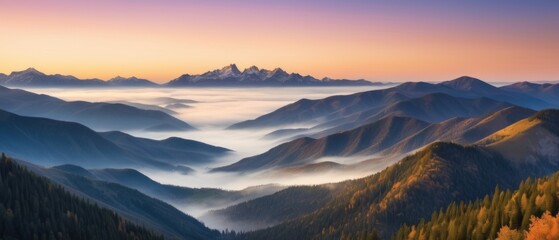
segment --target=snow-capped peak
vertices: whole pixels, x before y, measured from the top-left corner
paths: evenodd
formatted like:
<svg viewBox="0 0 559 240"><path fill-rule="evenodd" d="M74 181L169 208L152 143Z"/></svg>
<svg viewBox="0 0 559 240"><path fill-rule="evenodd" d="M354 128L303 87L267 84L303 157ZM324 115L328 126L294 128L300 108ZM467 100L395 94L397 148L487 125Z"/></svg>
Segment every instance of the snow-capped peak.
<svg viewBox="0 0 559 240"><path fill-rule="evenodd" d="M255 66L252 66L248 68L243 71L244 74L255 74L260 72L260 69L259 68Z"/></svg>
<svg viewBox="0 0 559 240"><path fill-rule="evenodd" d="M222 76L228 76L242 74L236 65L237 64L232 64L230 65L225 67L221 69L220 74Z"/></svg>

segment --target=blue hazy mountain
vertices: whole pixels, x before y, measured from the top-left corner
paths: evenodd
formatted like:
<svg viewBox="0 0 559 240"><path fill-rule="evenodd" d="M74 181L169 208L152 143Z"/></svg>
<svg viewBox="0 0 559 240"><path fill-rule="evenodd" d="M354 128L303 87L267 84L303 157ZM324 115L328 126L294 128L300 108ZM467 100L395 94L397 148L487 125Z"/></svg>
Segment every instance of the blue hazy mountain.
<svg viewBox="0 0 559 240"><path fill-rule="evenodd" d="M559 143L559 110L544 110L514 123L470 145L463 146L455 143L437 142L429 145L380 172L367 177L333 184L326 184L310 187L304 191L308 192L329 190L323 195L326 203L317 203L322 206L312 205L302 209L288 209L278 212L277 210L303 202L317 202L313 194L305 195L299 187L291 187L269 196L250 201L211 213L208 217L223 219L228 219L231 224L266 227L264 223L270 219L284 219L279 225L241 235L238 239L310 239L331 238L336 239L357 233L379 235L383 239L388 238L403 224L418 224L421 218L429 218L433 212L453 202L465 202L476 199L490 193L498 186L502 189L512 188L528 177L546 176L559 170L559 150L552 148ZM330 230L325 232L325 227Z"/></svg>
<svg viewBox="0 0 559 240"><path fill-rule="evenodd" d="M526 82L520 82L509 85L501 87L501 89L515 93L522 93L546 101L559 105L559 83L551 84L553 83L546 83L542 84Z"/></svg>
<svg viewBox="0 0 559 240"><path fill-rule="evenodd" d="M111 79L106 82L109 86L116 87L156 87L160 85L146 79L143 79L135 77L131 77L127 78L119 76L116 77Z"/></svg>
<svg viewBox="0 0 559 240"><path fill-rule="evenodd" d="M272 194L286 187L271 184L251 187L241 190L232 191L213 188L192 188L180 186L162 184L153 180L136 170L132 169L116 169L112 168L94 169L87 169L74 165L67 164L53 167L50 169L55 171L60 171L85 177L94 180L115 183L131 188L136 189L147 195L164 201L180 207L188 212L192 209L199 210L220 208L260 197Z"/></svg>
<svg viewBox="0 0 559 240"><path fill-rule="evenodd" d="M490 108L484 110L475 105L471 106L480 112L452 112L457 116L461 115L470 117L453 117L441 122L430 123L420 120L412 114L408 116L398 116L390 115L372 123L366 124L347 131L338 132L319 138L302 137L279 145L261 154L243 159L230 165L214 169L213 171L240 172L246 172L270 169L277 169L298 166L311 166L318 159L324 157L339 157L361 155L382 155L386 156L404 154L415 150L437 141L451 141L466 144L471 144L535 113L535 111L515 106L505 108L496 112ZM486 103L484 107L491 107ZM340 166L330 166L335 168Z"/></svg>
<svg viewBox="0 0 559 240"><path fill-rule="evenodd" d="M0 76L0 84L12 87L153 87L159 85L146 79L140 79L135 77L125 78L119 76L109 80L105 81L98 79L82 79L69 75L63 75L59 74L49 75L43 73L33 68L29 68L22 71L15 71L8 75Z"/></svg>
<svg viewBox="0 0 559 240"><path fill-rule="evenodd" d="M269 113L252 120L245 121L232 125L230 129L272 127L285 125L305 123L313 123L317 124L338 119L342 117L347 117L352 114L366 114L375 113L381 109L397 102L409 99L416 98L435 93L440 93L455 97L464 98L486 98L536 110L550 108L556 105L523 93L515 93L498 88L472 77L461 77L456 79L436 84L421 82L407 82L391 88L357 93L349 95L333 96L322 99L315 100L303 99L287 105Z"/></svg>
<svg viewBox="0 0 559 240"><path fill-rule="evenodd" d="M118 76L106 81L98 79L80 79L73 76L57 74L49 75L43 73L33 68L31 68L21 71L15 71L8 75L0 74L0 84L5 86L14 87L157 87L162 86L171 87L204 86L209 87L213 86L246 87L271 86L360 86L383 85L384 83L375 82L375 83L364 80L332 79L327 77L320 79L315 78L311 76L305 76L295 73L288 73L279 68L272 70L259 69L255 66L248 68L241 72L234 63L223 68L207 72L203 74L197 75L184 74L164 84L158 84L152 81L135 77L126 78Z"/></svg>
<svg viewBox="0 0 559 240"><path fill-rule="evenodd" d="M144 167L186 172L191 171L187 166L210 162L215 158L226 154L229 150L186 139L172 138L159 141L134 137L120 132L98 133L78 123L58 121L44 118L28 117L21 116L0 110L0 135L11 137L0 139L0 150L6 152L12 156L24 159L45 166L49 166L69 163L89 167Z"/></svg>
<svg viewBox="0 0 559 240"><path fill-rule="evenodd" d="M37 174L44 176L56 183L61 185L69 192L87 200L100 206L114 211L128 220L151 229L166 236L171 239L213 239L219 237L219 232L208 228L202 223L172 206L158 199L150 197L137 190L126 187L119 184L96 180L89 178L81 172L72 173L54 168L48 169L24 162L20 162L30 170Z"/></svg>
<svg viewBox="0 0 559 240"><path fill-rule="evenodd" d="M47 95L39 94L17 89L11 89L0 86L0 109L15 113L20 115L42 117L65 121L77 122L97 130L144 130L164 125L167 128L161 130L172 130L176 131L193 130L194 128L188 124L164 112L153 110L145 110L118 103L94 103L82 101L71 101L69 102L56 98Z"/></svg>

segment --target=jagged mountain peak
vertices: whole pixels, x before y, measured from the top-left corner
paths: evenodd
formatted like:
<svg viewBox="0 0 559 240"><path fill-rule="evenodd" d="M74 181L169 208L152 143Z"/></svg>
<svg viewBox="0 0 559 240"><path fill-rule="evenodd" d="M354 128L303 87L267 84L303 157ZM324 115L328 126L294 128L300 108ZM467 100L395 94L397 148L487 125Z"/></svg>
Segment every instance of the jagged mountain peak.
<svg viewBox="0 0 559 240"><path fill-rule="evenodd" d="M252 66L248 68L243 71L243 74L252 74L259 73L260 71L260 69L256 66Z"/></svg>
<svg viewBox="0 0 559 240"><path fill-rule="evenodd" d="M224 73L230 73L237 74L241 74L241 73L237 66L235 65L237 64L231 64L229 65L224 67L220 70Z"/></svg>

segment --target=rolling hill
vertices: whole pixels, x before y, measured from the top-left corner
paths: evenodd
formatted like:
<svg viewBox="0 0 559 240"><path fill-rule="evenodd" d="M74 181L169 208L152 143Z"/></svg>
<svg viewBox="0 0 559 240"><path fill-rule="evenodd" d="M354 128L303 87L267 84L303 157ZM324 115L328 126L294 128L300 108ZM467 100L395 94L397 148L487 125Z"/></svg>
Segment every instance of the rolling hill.
<svg viewBox="0 0 559 240"><path fill-rule="evenodd" d="M524 180L515 191L503 190L499 187L492 193L468 203L460 202L453 202L444 210L433 212L432 217L416 225L408 226L404 224L393 237L393 239L413 239L419 235L427 239L497 239L543 239L557 239L557 232L550 230L557 225L556 218L551 221L538 221L540 217L557 213L558 193L556 184L559 176L557 172L549 177ZM529 237L525 236L524 230L528 232Z"/></svg>
<svg viewBox="0 0 559 240"><path fill-rule="evenodd" d="M322 121L335 119L344 116L370 109L377 109L392 103L409 98L395 91L383 90L376 91L372 91L340 96L333 96L318 100L302 99L287 105L267 114L261 116L253 120L249 120L234 124L229 129L255 128L261 128L286 125L313 122L317 123Z"/></svg>
<svg viewBox="0 0 559 240"><path fill-rule="evenodd" d="M405 137L411 132L416 132L426 127L428 123L416 119L404 117L387 117L371 124L365 125L352 130L317 139L307 138L303 138L285 143L271 149L263 154L243 159L230 165L214 169L214 171L253 171L274 168L308 164L321 157L334 156L346 156L358 154L371 154L389 147Z"/></svg>
<svg viewBox="0 0 559 240"><path fill-rule="evenodd" d="M174 137L169 138L162 140L155 140L144 138L135 137L118 131L114 131L110 132L102 132L98 134L107 140L115 144L121 148L141 156L172 164L197 165L207 163L232 151L225 148L209 145L201 142Z"/></svg>
<svg viewBox="0 0 559 240"><path fill-rule="evenodd" d="M498 88L488 84L478 79L467 77L461 77L456 79L436 84L421 82L410 82L401 84L391 88L358 93L349 95L337 96L332 96L327 98L315 100L302 99L298 101L261 116L255 119L233 124L229 129L274 127L286 125L308 123L317 124L335 120L341 117L353 115L372 115L382 109L395 102L407 100L420 97L431 94L438 93L460 98L485 98L497 101L516 105L537 110L553 107L554 105L543 100L521 93L515 93Z"/></svg>
<svg viewBox="0 0 559 240"><path fill-rule="evenodd" d="M17 89L11 89L0 86L0 109L21 115L37 117L42 117L65 121L77 122L97 130L142 130L161 125L167 125L173 130L179 131L194 130L192 126L166 113L160 111L139 109L128 105L116 103L93 103L81 101L66 102L60 99L44 95L37 94Z"/></svg>
<svg viewBox="0 0 559 240"><path fill-rule="evenodd" d="M102 86L104 82L98 79L79 79L73 76L59 75L61 74L51 75L47 75L39 71L34 68L29 68L22 71L15 71L8 75L3 78L2 85L6 86L23 87L58 87L62 86L71 87L97 87Z"/></svg>
<svg viewBox="0 0 559 240"><path fill-rule="evenodd" d="M481 141L480 145L462 146L457 144L440 142L432 144L378 173L365 178L338 183L344 189L323 206L311 213L305 213L273 227L240 235L239 239L296 239L339 238L364 239L378 234L382 239L391 236L403 223L414 224L422 218L427 218L434 211L454 201L466 201L473 200L492 192L497 184L503 188L511 188L517 186L524 178L544 176L553 173L559 169L555 155L541 155L541 148L526 147L521 149L526 157L520 160L533 159L528 156L542 156L536 161L521 161L517 158L507 158L507 152L515 147L515 139L524 138L523 140L537 142L537 138L556 139L559 135L558 110L546 110L537 113L508 127L519 131L511 132L506 128ZM239 209L252 209L251 207L238 208L230 207L240 211L225 214L224 218L242 221L242 217L232 217L246 214ZM260 219L266 219L271 213L260 212ZM509 144L508 148L504 149L499 148L499 144ZM274 209L270 198L268 208ZM255 203L260 199L255 199L245 204ZM290 187L282 191L292 191Z"/></svg>
<svg viewBox="0 0 559 240"><path fill-rule="evenodd" d="M503 90L515 93L522 93L554 104L559 106L559 84L557 83L553 84L549 83L541 84L526 82L520 82L509 85L501 87Z"/></svg>
<svg viewBox="0 0 559 240"><path fill-rule="evenodd" d="M512 161L518 166L526 168L534 168L536 165L538 169L545 166L552 169L559 165L559 128L559 110L548 110L539 112L532 117L522 120L495 133L481 140L477 143L491 149L501 152L503 156Z"/></svg>
<svg viewBox="0 0 559 240"><path fill-rule="evenodd" d="M533 115L536 111L514 106L477 118L454 118L438 123L431 124L427 127L416 133L411 133L404 139L397 144L385 150L383 154L391 154L406 153L415 150L433 142L440 141L449 141L461 144L472 144L518 121Z"/></svg>
<svg viewBox="0 0 559 240"><path fill-rule="evenodd" d="M188 213L193 214L197 211L201 213L211 209L217 209L236 204L260 197L272 194L284 188L278 185L266 185L251 187L242 190L234 191L230 191L212 188L190 188L186 187L162 184L155 181L134 169L91 169L87 170L78 166L66 164L47 169L55 172L59 171L70 174L82 176L92 180L105 182L116 183L129 188L135 189L147 195L164 201Z"/></svg>
<svg viewBox="0 0 559 240"><path fill-rule="evenodd" d="M138 225L132 223L128 220L108 209L100 207L80 197L73 195L58 185L42 177L37 176L18 164L14 160L7 158L2 154L0 161L0 192L3 196L0 200L2 219L0 226L0 236L5 239L36 239L49 237L60 239L163 239L161 235Z"/></svg>
<svg viewBox="0 0 559 240"><path fill-rule="evenodd" d="M57 184L61 185L69 192L105 208L114 211L128 220L146 227L159 233L163 234L169 238L188 239L211 239L219 236L219 232L208 228L192 217L180 211L168 204L160 200L145 195L138 191L118 184L95 180L79 174L69 173L65 171L60 171L55 168L48 169L25 162L21 162L31 171L37 174L48 178Z"/></svg>
<svg viewBox="0 0 559 240"><path fill-rule="evenodd" d="M302 186L290 187L288 191L280 191L271 195L259 198L220 210L211 211L199 218L211 227L223 229L229 228L238 231L247 231L269 227L305 214L313 212L331 200L341 189L336 185L323 185L318 187Z"/></svg>
<svg viewBox="0 0 559 240"><path fill-rule="evenodd" d="M120 132L98 133L78 123L65 122L42 118L28 117L21 116L0 110L0 135L11 137L0 139L0 149L13 156L31 161L38 164L49 166L69 163L89 167L147 167L171 170L184 171L188 169L181 164L194 164L211 161L214 157L223 156L228 150L185 139L173 138L160 141L138 138Z"/></svg>
<svg viewBox="0 0 559 240"><path fill-rule="evenodd" d="M446 130L445 134L457 133L456 137L460 137L468 128L473 127L466 138L475 138L476 130L484 137L512 123L507 119L519 120L530 115L533 111L517 107L511 108L509 104L485 98L459 98L440 93L434 93L417 98L400 101L387 106L383 109L372 112L366 111L338 119L335 124L328 123L317 126L317 128L327 128L323 125L336 126L311 135L318 138L303 137L279 145L262 154L246 158L230 165L214 169L213 171L229 171L242 172L309 164L322 157L382 154L390 153L395 154L404 154L438 140L456 140L443 135L443 128L454 128ZM479 117L510 107L509 111L501 112L501 116L511 114L516 111L521 112L517 116L503 117L494 116L492 120L474 129L472 121L463 123L462 129L456 126L458 119L438 124L431 124L457 117ZM496 126L489 127L490 123ZM413 137L417 133L421 135ZM411 136L409 140L403 141ZM361 126L356 128L352 126Z"/></svg>
<svg viewBox="0 0 559 240"><path fill-rule="evenodd" d="M431 123L435 123L458 117L468 118L479 117L514 105L484 97L480 98L467 98L455 97L442 93L432 93L416 98L399 101L381 108L368 110L352 114L329 121L318 125L310 129L311 133L316 128L318 132L309 135L313 137L320 137L334 133L349 130L361 125L371 123L388 116L402 116L414 118Z"/></svg>
<svg viewBox="0 0 559 240"><path fill-rule="evenodd" d="M159 85L157 84L145 79L140 79L135 77L127 78L118 76L107 81L105 81L98 79L79 79L73 76L56 74L54 75L47 75L33 68L29 68L22 71L15 71L8 75L4 75L3 79L0 83L5 86L16 87L154 87Z"/></svg>
<svg viewBox="0 0 559 240"><path fill-rule="evenodd" d="M411 223L429 214L440 207L448 205L451 201L475 199L493 190L496 185L509 186L516 183L515 171L506 160L478 147L466 147L449 143L435 143L415 154L403 159L398 163L376 174L365 178L338 183L338 187L344 190L335 195L324 205L309 213L303 213L287 221L273 227L248 233L239 239L305 239L340 238L349 234L358 238L376 233L389 236L403 223ZM222 218L231 219L235 222L242 222L244 214L250 214L242 211L231 213L224 211ZM264 212L259 215L263 222L271 213ZM268 200L268 207L274 210L273 200ZM246 204L257 204L257 198ZM286 201L305 201L297 198L297 200L285 200L282 204ZM288 188L282 191L288 192L293 190Z"/></svg>

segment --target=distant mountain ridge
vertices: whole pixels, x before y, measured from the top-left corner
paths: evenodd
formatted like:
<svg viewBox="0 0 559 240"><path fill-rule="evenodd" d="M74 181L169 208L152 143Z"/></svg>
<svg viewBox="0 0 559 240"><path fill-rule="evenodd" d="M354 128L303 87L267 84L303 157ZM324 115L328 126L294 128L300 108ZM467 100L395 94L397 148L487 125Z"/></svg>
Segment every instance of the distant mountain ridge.
<svg viewBox="0 0 559 240"><path fill-rule="evenodd" d="M85 167L148 167L173 171L189 172L193 170L187 166L199 164L213 160L228 153L228 149L213 146L190 140L175 138L171 138L160 141L136 137L120 132L114 132L98 133L78 123L60 121L43 118L27 117L0 110L0 135L10 137L0 139L0 150L22 159L45 166L64 164L78 164Z"/></svg>
<svg viewBox="0 0 559 240"><path fill-rule="evenodd" d="M468 118L455 117L442 122L429 123L421 120L412 114L405 116L388 115L381 119L346 131L338 132L318 138L302 137L279 145L261 154L245 158L232 164L214 169L213 171L238 172L247 172L266 169L281 168L311 164L318 159L323 157L364 156L373 154L385 156L404 154L437 141L451 141L463 144L471 144L535 113L535 111L515 106L506 107L506 105L493 109L490 104L485 104L485 109L479 107L475 108L477 112L470 112L464 111L458 115L468 116ZM452 115L442 111L439 116ZM494 113L495 109L500 110Z"/></svg>
<svg viewBox="0 0 559 240"><path fill-rule="evenodd" d="M238 86L345 86L362 86L381 85L385 83L374 82L375 83L364 80L333 79L326 77L322 79L318 79L311 76L304 76L297 73L289 73L279 68L272 70L259 69L255 66L250 67L241 72L235 64L207 72L203 74L197 75L184 74L163 84L159 84L149 80L135 77L131 77L127 78L119 76L113 78L106 81L97 78L91 79L80 79L74 76L57 74L49 75L43 73L32 67L22 71L15 71L7 75L0 73L0 85L15 87L176 87L199 86L211 87L212 86L227 86L231 87Z"/></svg>
<svg viewBox="0 0 559 240"><path fill-rule="evenodd" d="M503 90L517 93L521 93L537 98L547 101L552 103L559 104L559 83L546 83L542 84L527 82L521 82L501 87Z"/></svg>
<svg viewBox="0 0 559 240"><path fill-rule="evenodd" d="M48 118L65 121L77 122L86 125L91 128L104 131L117 130L150 130L154 131L167 130L182 131L195 129L194 127L164 112L157 110L146 110L119 103L114 103L75 101L65 101L61 99L42 94L38 94L18 89L12 89L0 86L0 109L21 115ZM166 129L152 129L160 126L166 126Z"/></svg>
<svg viewBox="0 0 559 240"><path fill-rule="evenodd" d="M290 219L276 226L240 235L237 239L341 239L345 237L352 239L388 239L402 224L417 224L421 218L428 218L431 213L453 202L473 200L491 192L497 186L505 189L517 186L524 178L544 176L559 170L559 152L556 147L559 143L559 110L544 110L517 122L489 136L475 144L466 146L445 142L438 142L431 144L378 173L364 178L336 183L327 189L344 189L336 194L321 207L314 206L308 211L298 211L295 216L290 212L279 216ZM213 216L219 215L232 221L241 222L246 218L257 223L277 215L275 209L303 200L280 198L281 195L294 195L299 189L292 187L264 198L257 199L222 210L212 212ZM314 191L326 185L313 186ZM264 210L261 205L267 206ZM312 197L307 201L313 201Z"/></svg>
<svg viewBox="0 0 559 240"><path fill-rule="evenodd" d="M166 86L367 86L375 84L365 80L329 79L329 78L317 79L311 76L303 76L297 73L288 73L281 68L277 68L273 70L260 69L255 66L250 67L241 72L234 63L221 69L211 71L198 75L193 75L185 74L163 85Z"/></svg>
<svg viewBox="0 0 559 240"><path fill-rule="evenodd" d="M464 76L456 79L436 84L423 82L407 82L391 88L363 92L347 95L333 96L315 100L303 99L279 108L271 112L251 120L244 121L231 125L229 129L258 128L273 127L285 125L307 123L315 123L321 121L331 121L354 114L367 114L376 113L382 108L394 103L433 94L443 94L454 97L463 98L485 98L536 110L541 110L558 106L555 104L521 92L516 93L500 88L495 87L476 78Z"/></svg>

